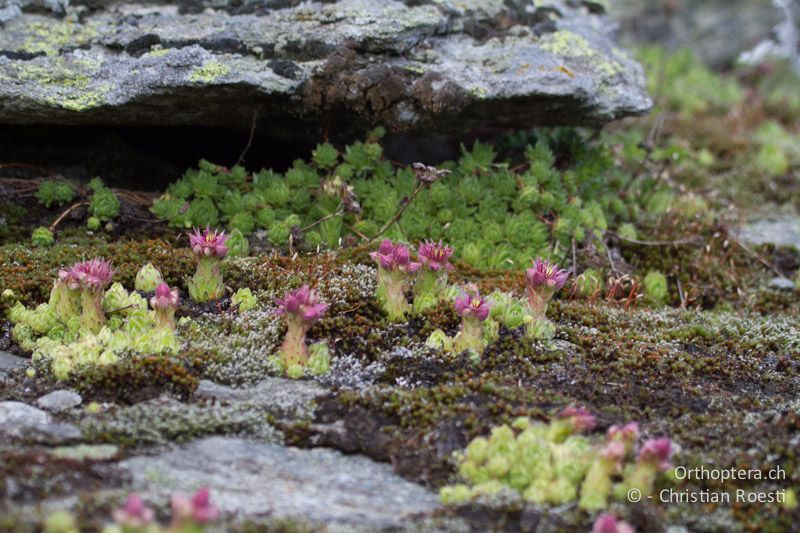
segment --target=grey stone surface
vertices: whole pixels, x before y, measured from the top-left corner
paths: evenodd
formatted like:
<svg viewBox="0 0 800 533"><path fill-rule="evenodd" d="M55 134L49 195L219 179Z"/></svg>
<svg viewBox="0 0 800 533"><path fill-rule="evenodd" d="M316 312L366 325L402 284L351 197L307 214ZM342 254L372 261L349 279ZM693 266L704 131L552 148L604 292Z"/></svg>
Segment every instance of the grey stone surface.
<svg viewBox="0 0 800 533"><path fill-rule="evenodd" d="M37 426L49 424L50 419L47 413L34 407L21 402L11 401L0 402L0 434L11 437L19 437L30 431Z"/></svg>
<svg viewBox="0 0 800 533"><path fill-rule="evenodd" d="M362 456L347 455L328 449L299 449L224 437L213 437L197 441L160 455L135 457L124 461L119 466L132 477L133 488L149 498L166 498L175 491L189 493L202 486L211 488L212 500L227 515L236 515L241 519L264 516L301 518L330 526L347 526L371 531L398 528L407 524L412 516L431 512L438 506L436 494L394 475L390 465L378 463Z"/></svg>
<svg viewBox="0 0 800 533"><path fill-rule="evenodd" d="M795 288L794 282L791 280L784 277L775 277L770 280L768 287L774 289L788 291L793 291Z"/></svg>
<svg viewBox="0 0 800 533"><path fill-rule="evenodd" d="M646 112L651 107L640 66L613 42L613 23L594 2L473 0L342 0L321 2L262 1L250 2L72 2L64 18L46 10L27 11L7 21L0 35L0 124L250 125L254 111L272 136L295 137L305 130L318 132L320 123L362 131L366 125L384 125L391 131L419 129L453 131L478 126L601 124L615 118Z"/></svg>
<svg viewBox="0 0 800 533"><path fill-rule="evenodd" d="M212 399L230 403L246 403L263 408L274 414L296 418L309 416L313 410L313 400L329 391L312 381L268 377L255 385L238 388L218 384L208 380L201 380L195 394L199 397Z"/></svg>
<svg viewBox="0 0 800 533"><path fill-rule="evenodd" d="M60 389L62 390L56 390L41 397L36 402L39 407L48 411L57 412L63 411L79 405L82 403L82 399L80 395L73 391Z"/></svg>
<svg viewBox="0 0 800 533"><path fill-rule="evenodd" d="M80 439L82 434L80 430L72 424L54 423L48 414L40 409L21 402L13 401L0 402L0 440L11 440L53 445L71 443Z"/></svg>
<svg viewBox="0 0 800 533"><path fill-rule="evenodd" d="M770 243L779 246L792 246L800 250L800 217L794 215L786 214L755 220L744 225L740 230L738 234L740 239L750 244L757 245Z"/></svg>
<svg viewBox="0 0 800 533"><path fill-rule="evenodd" d="M29 359L24 358L16 356L8 352L0 351L0 373L4 370L10 370L22 367L29 362Z"/></svg>
<svg viewBox="0 0 800 533"><path fill-rule="evenodd" d="M672 48L690 48L704 61L715 68L732 64L743 53L771 36L776 25L783 21L784 13L769 0L679 0L667 3L663 0L609 0L610 12L620 23L621 39L627 44L649 44L656 43ZM796 10L795 18L800 20L800 10Z"/></svg>

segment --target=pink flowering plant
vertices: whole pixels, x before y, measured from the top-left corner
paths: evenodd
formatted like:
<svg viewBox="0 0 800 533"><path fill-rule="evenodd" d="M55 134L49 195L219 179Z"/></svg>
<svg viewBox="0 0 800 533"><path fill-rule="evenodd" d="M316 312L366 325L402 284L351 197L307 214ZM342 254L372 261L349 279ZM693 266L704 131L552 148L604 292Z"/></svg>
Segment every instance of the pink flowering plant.
<svg viewBox="0 0 800 533"><path fill-rule="evenodd" d="M221 263L228 253L226 243L228 236L223 232L218 232L207 227L202 233L197 227L189 237L191 247L197 259L197 268L193 277L187 281L188 292L193 301L201 303L220 299L224 293L224 285L221 270Z"/></svg>
<svg viewBox="0 0 800 533"><path fill-rule="evenodd" d="M442 296L447 287L448 273L453 267L449 260L455 250L444 244L441 240L437 243L431 239L420 244L418 250L419 266L413 292L414 296L413 305L414 311L418 313L434 307Z"/></svg>
<svg viewBox="0 0 800 533"><path fill-rule="evenodd" d="M570 405L563 409L550 423L549 438L554 441L558 442L573 434L592 431L596 424L596 418L584 407Z"/></svg>
<svg viewBox="0 0 800 533"><path fill-rule="evenodd" d="M674 445L669 437L661 437L648 440L644 442L638 452L635 466L626 473L624 484L627 489L638 489L644 495L652 494L657 476L672 467L670 460L674 450Z"/></svg>
<svg viewBox="0 0 800 533"><path fill-rule="evenodd" d="M639 437L638 423L633 422L623 426L612 426L608 429L605 442L589 468L581 492L580 508L594 512L607 507L607 501L613 486L613 477L622 475L625 459L631 453Z"/></svg>
<svg viewBox="0 0 800 533"><path fill-rule="evenodd" d="M459 352L470 350L479 356L483 354L487 342L484 338L483 322L488 318L491 304L476 291L468 289L455 299L454 306L461 319L461 327L453 342L454 351Z"/></svg>
<svg viewBox="0 0 800 533"><path fill-rule="evenodd" d="M591 533L635 533L635 529L631 525L624 521L619 520L612 514L606 513L597 517L593 525Z"/></svg>
<svg viewBox="0 0 800 533"><path fill-rule="evenodd" d="M106 323L106 318L102 305L104 290L110 283L113 275L113 270L110 263L100 258L95 258L91 260L77 263L69 271L70 284L76 283L80 289L81 314L80 325L81 329L93 333L98 333Z"/></svg>
<svg viewBox="0 0 800 533"><path fill-rule="evenodd" d="M175 325L174 317L179 301L178 290L170 288L166 283L162 283L157 286L154 296L150 300L150 304L154 312L156 328L175 330Z"/></svg>
<svg viewBox="0 0 800 533"><path fill-rule="evenodd" d="M538 339L552 338L554 332L554 326L546 317L547 306L554 294L564 286L569 275L568 271L559 269L558 266L542 259L536 259L531 267L526 272L526 293L527 305L530 316L527 321L528 336Z"/></svg>
<svg viewBox="0 0 800 533"><path fill-rule="evenodd" d="M275 300L278 307L276 314L283 315L287 330L280 352L280 357L282 364L290 374L299 374L297 367L301 369L309 364L309 349L306 344L306 335L311 325L322 317L330 305L320 301L316 291L311 289L306 284L297 289L289 291L283 297Z"/></svg>
<svg viewBox="0 0 800 533"><path fill-rule="evenodd" d="M410 256L409 249L404 245L386 239L381 242L378 251L370 253L370 257L378 266L378 274L376 295L390 321L397 322L404 321L411 308L405 294L410 275L416 273L420 267L420 263L412 262Z"/></svg>
<svg viewBox="0 0 800 533"><path fill-rule="evenodd" d="M113 511L112 516L117 527L124 533L141 533L153 531L157 531L160 529L155 522L155 511L145 504L139 495L134 493L129 495L123 507Z"/></svg>
<svg viewBox="0 0 800 533"><path fill-rule="evenodd" d="M173 496L172 501L172 510L173 516L170 531L188 533L204 531L206 526L215 522L220 518L220 510L211 503L209 488L205 487L197 490L195 494L190 498L180 495Z"/></svg>
<svg viewBox="0 0 800 533"><path fill-rule="evenodd" d="M191 498L177 494L171 498L172 518L169 527L165 528L156 522L155 512L145 504L139 495L134 493L129 496L123 506L112 513L114 525L105 528L103 533L201 533L220 519L221 511L212 504L209 489L205 487L198 489Z"/></svg>

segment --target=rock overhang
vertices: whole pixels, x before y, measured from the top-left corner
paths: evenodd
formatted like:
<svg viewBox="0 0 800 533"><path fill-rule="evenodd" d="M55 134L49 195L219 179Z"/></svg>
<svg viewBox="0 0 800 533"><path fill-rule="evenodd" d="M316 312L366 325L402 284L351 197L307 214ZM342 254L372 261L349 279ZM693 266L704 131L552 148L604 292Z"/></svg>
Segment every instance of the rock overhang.
<svg viewBox="0 0 800 533"><path fill-rule="evenodd" d="M641 67L613 42L613 23L594 2L449 1L343 0L320 3L253 2L248 14L206 6L226 7L230 2L193 2L206 9L193 12L153 1L145 5L117 1L91 10L80 4L69 7L66 14L27 12L8 20L0 36L0 124L165 126L186 125L249 127L254 115L275 137L299 137L329 126L358 132L379 124L394 132L433 131L456 132L480 126L521 127L552 125L600 125L618 118L646 113L652 106Z"/></svg>

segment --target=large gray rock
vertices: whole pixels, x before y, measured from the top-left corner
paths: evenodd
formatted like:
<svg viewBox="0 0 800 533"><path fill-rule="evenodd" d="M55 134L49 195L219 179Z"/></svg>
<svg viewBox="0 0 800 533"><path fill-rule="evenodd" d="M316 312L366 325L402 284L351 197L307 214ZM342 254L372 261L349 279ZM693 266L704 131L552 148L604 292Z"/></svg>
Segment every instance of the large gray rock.
<svg viewBox="0 0 800 533"><path fill-rule="evenodd" d="M65 17L42 9L26 10L6 21L0 36L0 124L191 125L249 126L255 111L272 136L297 136L325 125L334 123L338 131L380 124L391 130L460 130L480 125L508 126L600 124L622 116L645 113L651 106L640 66L612 41L613 24L596 2L496 0L347 0L300 3L288 0L210 1L169 2L72 2Z"/></svg>
<svg viewBox="0 0 800 533"><path fill-rule="evenodd" d="M333 526L344 526L369 531L400 528L414 515L428 513L437 507L436 495L393 474L390 465L378 463L362 456L350 456L328 449L300 449L223 437L213 437L191 443L160 455L135 457L122 462L120 467L131 475L134 490L155 501L164 500L176 492L190 493L202 486L210 487L213 502L227 515L235 515L242 519L265 517L292 517Z"/></svg>
<svg viewBox="0 0 800 533"><path fill-rule="evenodd" d="M651 0L609 0L610 12L620 25L621 39L625 44L658 44L671 48L691 48L704 62L714 67L728 67L743 53L774 36L775 27L785 19L785 13L770 0ZM800 9L795 9L795 20L800 20Z"/></svg>

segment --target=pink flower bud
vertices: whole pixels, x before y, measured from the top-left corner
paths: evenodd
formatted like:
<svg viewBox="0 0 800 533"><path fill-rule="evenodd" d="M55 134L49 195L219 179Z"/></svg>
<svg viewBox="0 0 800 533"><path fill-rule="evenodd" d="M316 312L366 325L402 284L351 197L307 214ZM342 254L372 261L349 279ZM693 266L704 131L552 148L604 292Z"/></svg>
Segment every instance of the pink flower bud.
<svg viewBox="0 0 800 533"><path fill-rule="evenodd" d="M112 514L114 520L118 525L127 526L133 528L143 528L150 524L154 519L154 511L145 505L137 493L128 496L126 502L122 508L115 510Z"/></svg>
<svg viewBox="0 0 800 533"><path fill-rule="evenodd" d="M594 523L592 533L635 533L634 528L626 522L617 520L615 516L609 513L607 513L599 516Z"/></svg>
<svg viewBox="0 0 800 533"><path fill-rule="evenodd" d="M570 418L576 431L590 431L596 426L596 419L588 410L582 407L568 406L558 414L558 418Z"/></svg>
<svg viewBox="0 0 800 533"><path fill-rule="evenodd" d="M672 466L670 461L673 451L672 441L667 437L660 437L662 438L651 439L645 442L640 449L637 457L637 461L652 464L657 466L659 470L663 471L668 469Z"/></svg>
<svg viewBox="0 0 800 533"><path fill-rule="evenodd" d="M408 248L401 244L396 244L388 239L384 239L381 243L377 252L370 252L370 258L378 264L382 269L387 270L414 273L420 268L420 263L411 262Z"/></svg>
<svg viewBox="0 0 800 533"><path fill-rule="evenodd" d="M150 303L153 309L158 309L177 308L179 299L177 289L171 289L166 283L162 283L157 286L154 296L150 299Z"/></svg>

